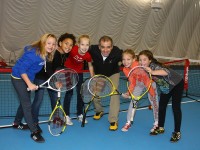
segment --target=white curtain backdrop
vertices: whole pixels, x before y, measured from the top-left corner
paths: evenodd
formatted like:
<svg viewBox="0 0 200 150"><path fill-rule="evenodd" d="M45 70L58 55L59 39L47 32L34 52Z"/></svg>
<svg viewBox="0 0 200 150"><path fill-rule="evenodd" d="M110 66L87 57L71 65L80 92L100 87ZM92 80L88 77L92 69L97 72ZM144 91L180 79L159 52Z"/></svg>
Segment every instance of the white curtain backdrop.
<svg viewBox="0 0 200 150"><path fill-rule="evenodd" d="M104 35L108 35L112 37L115 45L116 45L122 49L131 48L137 53L144 49L148 49L158 56L185 58L196 60L200 59L200 0L162 0L162 9L157 12L151 8L151 0L0 0L0 56L8 62L8 61L19 58L23 51L23 47L39 39L42 34L47 33L52 33L59 37L60 34L67 32L72 33L77 37L83 34L88 34L91 38L91 44L97 44L100 37Z"/></svg>

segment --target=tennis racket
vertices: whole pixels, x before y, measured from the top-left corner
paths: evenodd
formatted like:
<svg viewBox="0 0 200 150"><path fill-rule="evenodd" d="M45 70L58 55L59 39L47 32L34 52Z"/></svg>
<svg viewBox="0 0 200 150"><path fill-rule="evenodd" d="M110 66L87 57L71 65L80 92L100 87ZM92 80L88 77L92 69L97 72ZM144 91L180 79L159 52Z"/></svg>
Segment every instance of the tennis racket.
<svg viewBox="0 0 200 150"><path fill-rule="evenodd" d="M58 136L62 133L63 133L66 127L66 115L60 102L60 97L58 96L57 102L55 107L50 116L48 122L48 127L50 134L54 136Z"/></svg>
<svg viewBox="0 0 200 150"><path fill-rule="evenodd" d="M84 111L83 118L82 122L81 127L84 127L85 125L85 121L88 110L95 97L89 92L88 87L88 83L90 79L91 78L87 78L83 83L81 87L81 91L80 91L82 98L82 99L84 103Z"/></svg>
<svg viewBox="0 0 200 150"><path fill-rule="evenodd" d="M137 67L132 68L128 75L128 80L127 84L128 90L130 94L131 99L133 103L133 108L137 108L137 104L140 99L148 92L151 87L152 82L152 78L150 73L146 71L144 67L140 66L135 66Z"/></svg>
<svg viewBox="0 0 200 150"><path fill-rule="evenodd" d="M88 89L91 94L95 97L99 98L103 98L108 96L117 95L121 95L123 94L119 92L114 85L111 80L111 79L104 75L99 75L101 74L97 75L96 75L91 78L90 79L88 82Z"/></svg>
<svg viewBox="0 0 200 150"><path fill-rule="evenodd" d="M49 79L37 87L40 88L46 88L51 89L58 92L64 92L74 88L77 85L78 81L78 75L75 70L68 68L64 68L66 69L62 69L57 71L52 75L51 76ZM28 88L26 89L29 91L31 91Z"/></svg>
<svg viewBox="0 0 200 150"><path fill-rule="evenodd" d="M58 97L56 105L51 114L48 121L48 127L50 134L52 134L54 136L58 136L63 133L66 127L66 115L60 102L61 92L66 91L68 91L72 89L77 85L78 81L78 75L74 70L68 68L64 69L63 69L56 72L43 84L38 87L45 88L49 88L53 90L58 91ZM44 85L48 84L47 85L47 86Z"/></svg>

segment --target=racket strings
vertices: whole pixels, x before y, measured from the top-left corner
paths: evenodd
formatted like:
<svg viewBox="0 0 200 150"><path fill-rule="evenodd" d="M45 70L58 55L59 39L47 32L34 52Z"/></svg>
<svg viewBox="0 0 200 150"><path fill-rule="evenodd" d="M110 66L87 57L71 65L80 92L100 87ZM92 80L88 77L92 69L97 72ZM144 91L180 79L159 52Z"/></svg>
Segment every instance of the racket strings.
<svg viewBox="0 0 200 150"><path fill-rule="evenodd" d="M134 97L134 99L139 100L149 89L151 85L151 81L150 77L151 77L149 73L147 72L146 71L143 67L138 67L134 69L129 73L128 82L129 80L128 85L129 92L131 92Z"/></svg>
<svg viewBox="0 0 200 150"><path fill-rule="evenodd" d="M58 72L53 76L51 78L49 82L49 85L54 89L56 89L62 91L67 91L74 88L78 82L78 77L77 73L74 72L70 70L63 70L65 71Z"/></svg>
<svg viewBox="0 0 200 150"><path fill-rule="evenodd" d="M52 135L59 135L62 131L64 127L65 129L66 123L66 118L64 113L61 108L58 107L52 115L52 118L50 119L49 128L50 126L50 131Z"/></svg>
<svg viewBox="0 0 200 150"><path fill-rule="evenodd" d="M107 96L108 95L112 93L113 91L113 86L111 82L106 78L101 76L98 76L96 77L91 80L90 79L89 85L89 89L92 94L93 95L99 97Z"/></svg>
<svg viewBox="0 0 200 150"><path fill-rule="evenodd" d="M91 100L93 96L89 91L88 88L88 83L89 79L88 79L86 80L85 80L81 87L81 91L80 91L82 98L83 102L86 104L88 104Z"/></svg>

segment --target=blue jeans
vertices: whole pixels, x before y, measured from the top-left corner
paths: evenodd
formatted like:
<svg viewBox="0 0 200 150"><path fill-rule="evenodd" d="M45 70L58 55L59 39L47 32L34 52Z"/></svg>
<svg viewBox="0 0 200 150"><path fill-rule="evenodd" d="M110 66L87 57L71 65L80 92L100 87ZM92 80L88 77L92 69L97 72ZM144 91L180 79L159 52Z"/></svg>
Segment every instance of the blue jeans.
<svg viewBox="0 0 200 150"><path fill-rule="evenodd" d="M45 88L39 88L39 89L35 91L35 95L34 100L32 104L32 110L34 123L36 123L36 125L39 121L39 119L38 119L40 107L43 99ZM51 103L51 109L53 110L56 104L57 96L57 92L50 89L47 89L50 99ZM37 79L35 77L34 83L37 85L39 85L45 82L47 80Z"/></svg>
<svg viewBox="0 0 200 150"><path fill-rule="evenodd" d="M14 123L18 124L22 122L23 116L25 120L28 125L31 132L36 132L38 130L33 120L32 112L31 107L31 98L30 91L27 91L27 86L23 79L17 79L11 78L12 83L18 95L18 96L20 103L19 107L18 107L14 122Z"/></svg>
<svg viewBox="0 0 200 150"><path fill-rule="evenodd" d="M76 105L77 111L77 116L78 116L83 113L83 107L84 105L81 94L80 95L81 86L83 82L83 75L81 72L79 75L78 73L79 79L78 83L76 87L77 93L77 107ZM70 106L71 100L73 93L73 89L71 90L66 92L64 100L64 105L63 103L64 110L67 116L68 115L69 117L70 113Z"/></svg>

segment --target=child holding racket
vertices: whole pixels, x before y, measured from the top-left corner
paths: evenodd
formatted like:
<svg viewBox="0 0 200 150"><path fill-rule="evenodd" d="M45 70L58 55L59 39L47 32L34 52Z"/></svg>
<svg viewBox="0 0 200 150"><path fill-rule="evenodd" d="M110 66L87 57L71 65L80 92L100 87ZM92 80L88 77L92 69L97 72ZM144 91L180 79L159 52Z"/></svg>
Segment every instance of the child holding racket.
<svg viewBox="0 0 200 150"><path fill-rule="evenodd" d="M48 58L47 59L46 64L41 71L37 73L35 78L34 83L37 85L39 85L45 82L55 71L55 70L59 69L64 68L64 63L69 54L69 53L76 42L75 37L73 34L65 33L58 38L58 46L54 54L54 57ZM38 118L40 106L42 102L44 94L45 89L43 88L39 88L39 89L35 91L35 96L32 105L33 118L35 123L41 132L43 132L42 131L38 124L39 120ZM57 92L54 91L50 89L47 89L48 93L50 97L51 102L51 106L52 110L53 110L56 104L57 96ZM68 124L70 124L70 120L68 118L67 123Z"/></svg>
<svg viewBox="0 0 200 150"><path fill-rule="evenodd" d="M83 65L84 61L88 62L89 72L90 70L90 75L93 76L94 74L93 67L91 63L92 59L88 51L90 44L90 39L88 35L81 35L78 40L78 44L74 46L69 54L68 58L65 63L65 67L73 69L78 73L79 77L79 81L76 87L77 91L77 118L79 122L82 122L83 116L83 107L84 105L81 94L80 95L81 86L83 82L83 74L82 69L83 71ZM69 116L70 116L70 104L73 93L73 90L71 90L66 92L64 100L64 110L67 116L67 120L71 120ZM73 122L71 122L70 125L73 125ZM87 120L85 120L85 123L87 123Z"/></svg>
<svg viewBox="0 0 200 150"><path fill-rule="evenodd" d="M181 137L181 132L180 132L182 116L181 107L181 100L184 88L184 82L182 77L172 69L166 67L155 59L153 56L152 52L148 50L144 50L139 53L139 61L141 65L146 67L145 69L152 74L153 79L159 87L161 92L160 96L159 109L159 119L158 126L151 135L157 135L165 132L164 127L166 112L167 105L170 99L171 97L172 99L172 106L174 118L174 131L170 140L172 142L178 142Z"/></svg>
<svg viewBox="0 0 200 150"><path fill-rule="evenodd" d="M34 84L36 85L40 85L46 81L54 72L52 64L53 56L49 57L47 57L46 60L45 64L41 70L36 75L34 80ZM42 131L42 130L39 125L39 117L38 119L40 107L43 99L45 89L43 88L37 88L39 89L35 91L35 94L34 99L32 103L32 110L34 122L39 130L41 133ZM54 107L55 107L57 98L57 92L56 92L51 89L47 89L50 99L52 111Z"/></svg>
<svg viewBox="0 0 200 150"><path fill-rule="evenodd" d="M132 68L133 68L139 65L139 62L138 62L136 57L134 51L130 49L126 49L128 50L124 50L122 54L122 62L124 66L123 71L126 77L128 77L128 75ZM148 97L151 104L153 108L153 112L154 120L153 128L149 131L151 132L149 133L154 132L154 131L158 125L158 96L155 82L154 81L151 85L150 89L148 93ZM130 102L130 103L127 114L127 121L123 128L121 130L125 132L131 127L131 124L135 115L136 108L133 107L133 102ZM121 95L125 98L129 98L130 96L129 92L126 93ZM141 90L137 88L139 87L134 87L133 91L132 91L134 94L134 90ZM140 95L142 92L140 93L139 91ZM131 82L130 80L129 82Z"/></svg>
<svg viewBox="0 0 200 150"><path fill-rule="evenodd" d="M34 77L35 79L35 74L40 71L45 64L46 58L51 56L56 47L56 43L57 39L55 35L51 34L44 34L39 40L24 48L24 54L19 59L16 63L12 70L11 76L12 76L11 80L14 87L17 93L19 98L20 104L17 111L13 125L14 128L17 128L24 129L25 125L21 123L24 116L24 118L31 132L31 137L34 141L39 142L43 142L45 141L36 125L34 122L32 112L31 102L30 91L27 90L27 88L33 91L38 89L38 86L33 83Z"/></svg>

